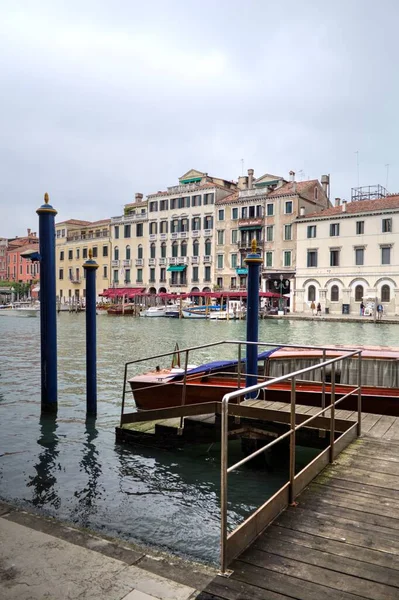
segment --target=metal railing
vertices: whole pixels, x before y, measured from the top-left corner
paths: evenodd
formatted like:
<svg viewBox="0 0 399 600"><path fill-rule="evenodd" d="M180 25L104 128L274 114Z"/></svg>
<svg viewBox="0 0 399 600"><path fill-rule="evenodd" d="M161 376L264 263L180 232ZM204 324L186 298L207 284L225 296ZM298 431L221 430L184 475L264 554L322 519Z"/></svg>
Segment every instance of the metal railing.
<svg viewBox="0 0 399 600"><path fill-rule="evenodd" d="M166 412L174 410L180 418L180 431L184 426L184 415L181 410L186 406L187 384L198 378L198 374L190 376L188 369L190 353L208 348L229 345L237 345L237 375L236 390L224 395L221 404L213 402L212 406L218 405L221 418L221 544L220 560L221 573L225 574L229 563L251 543L265 528L302 490L329 462L333 462L336 448L340 444L339 451L354 438L347 437L352 436L361 434L361 350L346 350L339 348L289 344L280 345L264 342L251 342L232 340L225 340L160 354L125 363L120 426L137 420L134 415L125 414L126 390L128 378L128 368L132 365L174 356L178 353L184 367L181 380L161 381L151 388L156 389L177 383L181 384L181 402L179 407L144 411L150 414L149 420L156 419L158 413L167 419ZM228 475L260 454L265 452L289 437L290 442L289 480L268 500L233 531L228 534L227 525L227 499ZM290 382L290 407L289 430L236 463L228 467L228 416L258 418L269 412L267 408L240 407L240 398L264 391L282 382ZM260 347L317 350L321 352L321 362L278 377L270 377L265 374L257 376L262 382L247 388L242 388L241 383L247 374L242 368L244 360L242 349L250 345L255 345ZM320 418L330 411L329 424L329 445L300 472L295 475L295 443L297 431L313 423L313 427L320 428ZM321 370L321 381L302 380L307 384L320 383L321 409L310 416L296 414L296 385L303 374ZM358 356L357 386L352 388L349 384L339 384L347 391L340 398L336 400L336 363ZM339 438L335 440L336 424L335 410L338 405L353 394L357 394L357 420L355 424L350 423ZM327 368L331 368L331 380L329 384L330 404L326 407L326 382ZM327 354L329 352L343 352L338 356L327 359ZM206 414L208 404L202 404L202 412L198 411L194 414ZM231 375L234 373L217 371L217 375ZM260 358L258 362L265 361L265 367L267 358ZM209 377L215 374L211 372L204 376ZM148 388L144 385L136 391ZM250 410L257 413L252 417ZM237 404L231 405L233 399ZM323 423L329 420L324 418Z"/></svg>

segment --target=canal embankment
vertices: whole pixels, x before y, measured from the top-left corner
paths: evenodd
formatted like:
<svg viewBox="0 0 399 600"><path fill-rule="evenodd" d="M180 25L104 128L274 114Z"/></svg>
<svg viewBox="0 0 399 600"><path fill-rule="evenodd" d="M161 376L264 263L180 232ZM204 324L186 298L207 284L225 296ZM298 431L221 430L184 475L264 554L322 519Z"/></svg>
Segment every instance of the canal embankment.
<svg viewBox="0 0 399 600"><path fill-rule="evenodd" d="M63 524L57 520L19 509L8 503L0 502L0 597L6 600L42 600L46 598L57 600L79 598L83 600L98 600L103 597L109 600L192 600L215 576L217 572L209 568L160 553L155 553L142 547L99 535L87 529L80 529Z"/></svg>

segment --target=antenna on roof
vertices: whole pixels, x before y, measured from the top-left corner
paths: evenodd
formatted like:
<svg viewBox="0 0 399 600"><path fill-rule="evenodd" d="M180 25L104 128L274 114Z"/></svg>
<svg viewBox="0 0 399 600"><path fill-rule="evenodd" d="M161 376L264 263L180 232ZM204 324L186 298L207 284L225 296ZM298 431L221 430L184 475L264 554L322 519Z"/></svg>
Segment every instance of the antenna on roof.
<svg viewBox="0 0 399 600"><path fill-rule="evenodd" d="M386 169L386 190L388 190L388 186L389 170L389 165L390 167L389 163L385 165Z"/></svg>
<svg viewBox="0 0 399 600"><path fill-rule="evenodd" d="M359 150L355 151L355 153L357 156L357 187L359 187L360 186L359 181L359 151L357 151Z"/></svg>
<svg viewBox="0 0 399 600"><path fill-rule="evenodd" d="M241 161L242 171L242 177L244 174L244 160L242 157Z"/></svg>

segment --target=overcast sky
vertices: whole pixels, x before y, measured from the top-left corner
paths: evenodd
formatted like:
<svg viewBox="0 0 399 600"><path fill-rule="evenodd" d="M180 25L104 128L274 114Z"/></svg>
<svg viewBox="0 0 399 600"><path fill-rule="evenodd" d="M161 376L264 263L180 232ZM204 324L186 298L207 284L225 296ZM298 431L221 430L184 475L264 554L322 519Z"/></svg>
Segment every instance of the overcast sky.
<svg viewBox="0 0 399 600"><path fill-rule="evenodd" d="M60 219L77 218L94 220L118 215L136 192L149 193L176 184L179 177L192 167L226 179L237 179L243 169L254 168L256 177L266 172L286 176L292 168L301 180L331 173L331 195L349 199L351 186L357 186L357 150L361 185L381 183L392 192L399 191L398 128L399 91L398 86L398 0L335 0L329 3L318 0L163 0L48 0L0 0L0 189L1 217L0 236L24 235L27 227L38 230L36 210L47 191Z"/></svg>

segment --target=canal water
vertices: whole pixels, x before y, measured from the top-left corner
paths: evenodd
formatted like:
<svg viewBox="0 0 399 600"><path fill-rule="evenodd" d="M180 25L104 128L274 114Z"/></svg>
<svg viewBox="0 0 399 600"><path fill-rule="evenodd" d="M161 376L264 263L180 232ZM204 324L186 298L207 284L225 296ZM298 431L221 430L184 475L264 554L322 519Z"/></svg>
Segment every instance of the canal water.
<svg viewBox="0 0 399 600"><path fill-rule="evenodd" d="M40 347L38 318L0 316L1 357L0 366L0 499L101 533L154 547L205 562L217 562L220 525L220 478L219 447L195 446L184 451L174 452L139 447L131 448L116 444L114 430L119 418L125 362L157 353L172 351L177 341L181 348L226 339L245 339L245 322L211 322L199 320L155 319L98 316L98 417L95 423L85 422L85 314L61 313L58 317L59 410L57 420L40 419ZM273 343L326 344L335 343L393 345L397 343L397 326L379 324L318 321L292 321L280 319L260 321L259 339ZM235 526L263 502L286 480L287 465L283 459L273 470L257 469L246 466L229 477L229 527ZM222 350L218 347L201 350L189 360L195 363L235 355L232 346ZM312 451L304 449L299 453L297 469L312 457ZM230 457L233 462L241 457L239 442L230 447ZM131 372L141 372L145 364L134 367Z"/></svg>

